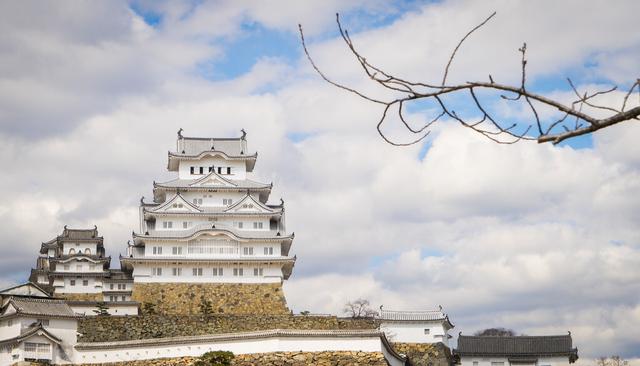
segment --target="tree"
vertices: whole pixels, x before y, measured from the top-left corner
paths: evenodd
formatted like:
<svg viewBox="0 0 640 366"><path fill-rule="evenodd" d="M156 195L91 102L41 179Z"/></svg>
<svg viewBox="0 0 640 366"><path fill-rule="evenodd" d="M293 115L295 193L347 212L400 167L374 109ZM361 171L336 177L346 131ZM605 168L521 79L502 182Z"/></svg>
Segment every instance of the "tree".
<svg viewBox="0 0 640 366"><path fill-rule="evenodd" d="M344 307L343 312L349 316L355 319L360 318L368 318L376 316L378 313L370 307L370 302L365 299L358 299L354 301L347 302Z"/></svg>
<svg viewBox="0 0 640 366"><path fill-rule="evenodd" d="M93 310L93 312L99 316L109 316L110 314L108 311L109 308L108 307L105 302L98 302L96 305L97 309Z"/></svg>
<svg viewBox="0 0 640 366"><path fill-rule="evenodd" d="M476 336L516 336L516 332L514 330L508 329L501 327L497 327L499 328L490 328L479 331L473 334Z"/></svg>
<svg viewBox="0 0 640 366"><path fill-rule="evenodd" d="M599 357L596 361L596 365L599 366L626 366L628 365L628 361L624 359L617 355L613 355L609 357L603 357L605 356Z"/></svg>
<svg viewBox="0 0 640 366"><path fill-rule="evenodd" d="M359 63L367 77L388 92L392 92L394 96L386 100L368 95L351 87L332 80L316 65L309 52L305 41L302 24L299 28L303 49L312 67L325 81L339 88L354 94L370 102L383 106L382 114L376 125L378 133L387 143L397 146L406 146L416 144L429 134L431 126L443 117L451 119L493 141L502 144L512 144L522 140L533 140L539 143L549 142L556 144L567 139L591 133L621 122L640 120L640 105L629 109L629 98L637 88L640 97L640 77L627 86L625 96L621 98L619 107L599 103L598 98L618 90L617 86L593 92L579 91L570 78L567 81L576 98L569 106L546 96L531 92L527 87L526 68L526 43L518 50L521 55L521 69L520 84L515 86L497 83L489 73L487 81L471 81L458 84L446 83L450 68L457 52L469 36L488 22L497 14L495 12L463 36L453 50L445 67L440 81L430 82L407 80L392 74L369 62L356 48L347 30L343 28L338 14L336 14L337 25L341 36L351 53ZM481 93L488 91L497 92L505 101L524 103L530 111L532 122L527 124L508 123L497 118L490 111ZM431 102L438 112L427 117L428 122L418 127L408 121L403 114L408 104L419 100ZM402 126L412 134L417 137L408 142L396 142L383 133L382 126L392 113L396 113ZM455 111L446 98L463 94L468 96L472 105L477 111L480 119L472 120ZM538 111L541 107L554 109L558 115L553 119L544 119ZM595 112L606 113L606 117L597 118Z"/></svg>
<svg viewBox="0 0 640 366"><path fill-rule="evenodd" d="M200 313L204 315L209 315L213 314L214 310L213 312L212 302L204 297L205 296L201 296L200 301L199 308L200 306Z"/></svg>

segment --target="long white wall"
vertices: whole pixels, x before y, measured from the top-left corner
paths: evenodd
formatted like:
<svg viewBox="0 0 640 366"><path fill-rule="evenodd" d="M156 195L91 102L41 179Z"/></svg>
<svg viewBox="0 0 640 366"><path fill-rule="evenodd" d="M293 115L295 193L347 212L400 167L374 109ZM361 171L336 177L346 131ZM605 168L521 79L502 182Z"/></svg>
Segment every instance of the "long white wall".
<svg viewBox="0 0 640 366"><path fill-rule="evenodd" d="M383 352L384 346L379 336L368 335L343 337L327 336L320 337L290 336L276 336L248 339L224 340L185 341L167 345L155 345L151 343L135 347L127 342L114 342L100 349L83 349L81 343L77 349L73 359L78 363L92 363L126 361L161 358L192 356L199 356L209 351L230 351L236 354L242 354L301 351L306 352L341 351ZM396 361L392 365L402 365Z"/></svg>

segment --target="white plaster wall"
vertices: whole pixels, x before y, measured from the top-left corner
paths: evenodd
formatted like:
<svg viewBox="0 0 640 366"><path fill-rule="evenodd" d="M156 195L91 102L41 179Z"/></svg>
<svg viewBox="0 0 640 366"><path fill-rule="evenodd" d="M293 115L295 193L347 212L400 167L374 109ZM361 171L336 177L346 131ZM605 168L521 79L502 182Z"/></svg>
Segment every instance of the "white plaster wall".
<svg viewBox="0 0 640 366"><path fill-rule="evenodd" d="M64 262L56 264L56 271L63 272L81 272L98 273L103 272L103 265L86 260L80 260L76 258Z"/></svg>
<svg viewBox="0 0 640 366"><path fill-rule="evenodd" d="M209 207L225 207L229 205L223 205L223 199L232 199L232 204L236 203L246 196L246 192L229 192L225 191L217 192L190 191L186 192L180 192L187 202L194 203L193 199L203 199L202 203L198 206ZM254 193L252 196L257 197L258 195Z"/></svg>
<svg viewBox="0 0 640 366"><path fill-rule="evenodd" d="M199 160L183 160L179 162L178 175L180 179L198 179L208 174L208 168L213 165L217 168L218 166L225 167L231 167L231 175L221 174L225 179L234 179L239 180L246 179L246 163L242 160L238 160L228 161L221 157L206 157ZM200 167L200 166L204 167L204 175L199 174L191 175L190 170L190 166ZM196 168L196 172L199 172L198 168ZM222 171L226 174L226 169Z"/></svg>
<svg viewBox="0 0 640 366"><path fill-rule="evenodd" d="M154 230L159 231L181 231L190 230L194 227L207 224L209 226L214 224L219 228L224 228L239 231L247 232L258 231L270 231L270 222L269 218L263 217L253 217L249 218L240 216L233 217L223 216L218 216L212 214L207 216L191 216L169 215L157 217ZM262 223L262 228L254 228L254 222ZM164 226L164 222L171 222L171 228ZM209 216L215 217L215 221L209 220ZM238 227L240 222L242 223L242 228ZM186 228L184 225L185 221L187 224Z"/></svg>
<svg viewBox="0 0 640 366"><path fill-rule="evenodd" d="M7 319L0 321L0 341L8 339L15 337L19 335L21 330L21 323L19 318L14 318L10 319ZM12 325L9 325L10 321Z"/></svg>
<svg viewBox="0 0 640 366"><path fill-rule="evenodd" d="M380 329L385 332L388 338L394 342L419 343L434 343L441 342L448 346L448 336L442 322L391 322L383 321L380 326ZM429 329L429 334L425 334L425 329Z"/></svg>
<svg viewBox="0 0 640 366"><path fill-rule="evenodd" d="M177 345L163 346L127 347L112 347L102 350L77 350L74 357L76 363L84 362L89 363L125 361L148 359L193 356L199 356L208 351L230 351L236 354L244 354L278 352L292 352L296 351L309 352L334 351L348 351L381 352L383 348L380 338L376 337L347 337L343 338L329 337L275 337L264 339L252 339L221 342L216 341Z"/></svg>
<svg viewBox="0 0 640 366"><path fill-rule="evenodd" d="M505 366L510 366L508 358L504 357L478 357L466 356L461 358L461 366L491 366L493 362L503 362ZM538 362L534 366L569 366L569 361L568 357L538 357ZM518 366L524 365L519 363ZM478 364L474 364L475 361Z"/></svg>
<svg viewBox="0 0 640 366"><path fill-rule="evenodd" d="M162 242L155 242L150 240L145 243L144 250L144 256L152 258L154 257L159 258L169 257L170 258L193 258L211 259L224 258L236 258L240 259L244 257L279 257L281 254L281 244L272 242L253 242L249 243L233 242L228 243L237 247L237 254L204 254L188 253L188 242L181 242L177 241L172 243ZM244 247L253 247L253 255L244 255ZM273 255L264 255L264 247L273 248ZM173 254L173 247L182 247L182 254ZM153 254L154 247L161 247L162 254Z"/></svg>
<svg viewBox="0 0 640 366"><path fill-rule="evenodd" d="M249 265L235 266L227 264L203 264L171 265L173 266L163 265L140 264L135 266L133 274L135 282L148 283L250 283L278 283L282 281L282 271L280 265ZM253 267L263 267L263 276L254 276ZM203 276L193 276L193 267L199 268L203 268ZM223 276L213 276L213 267L218 268L223 268ZM239 268L243 268L243 276L233 276L233 268ZM162 276L152 276L154 266L156 268L162 268ZM182 276L173 276L172 268L182 268Z"/></svg>
<svg viewBox="0 0 640 366"><path fill-rule="evenodd" d="M84 255L86 249L89 249L91 255L95 255L97 251L97 244L95 243L76 243L66 242L64 243L63 244L63 254L65 255L69 255L71 250L71 249L75 250L75 254L79 253L80 250Z"/></svg>
<svg viewBox="0 0 640 366"><path fill-rule="evenodd" d="M80 278L64 278L63 281L56 280L54 283L56 293L67 293L71 294L80 293L97 293L102 292L102 280L88 277L82 277ZM88 280L88 285L86 286L83 285L83 280ZM75 279L75 286L71 286L71 281Z"/></svg>

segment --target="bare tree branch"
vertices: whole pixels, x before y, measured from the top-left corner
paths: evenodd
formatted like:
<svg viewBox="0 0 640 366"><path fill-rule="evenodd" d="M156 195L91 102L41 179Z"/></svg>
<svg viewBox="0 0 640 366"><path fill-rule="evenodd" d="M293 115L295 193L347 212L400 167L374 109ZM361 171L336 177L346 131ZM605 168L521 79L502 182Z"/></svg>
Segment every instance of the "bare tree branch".
<svg viewBox="0 0 640 366"><path fill-rule="evenodd" d="M376 125L377 132L387 143L397 146L406 146L416 144L430 134L428 129L445 116L495 142L503 144L512 144L522 140L535 140L540 143L550 142L555 144L574 137L591 133L618 123L633 120L640 120L640 105L627 110L630 97L637 88L640 103L640 77L631 85L625 95L620 110L608 105L598 104L595 100L599 97L618 90L617 86L591 93L581 93L571 80L567 80L576 97L570 106L553 99L532 92L527 89L526 65L526 42L519 50L521 57L521 79L518 87L496 83L490 74L489 82L473 81L450 85L446 83L452 63L459 49L469 36L489 22L496 15L495 11L463 36L452 52L444 69L441 84L413 81L398 77L369 62L356 48L347 30L343 27L338 13L336 16L337 26L342 39L368 78L386 90L401 95L387 100L372 97L356 89L334 81L321 71L310 55L304 36L303 27L299 25L300 36L305 55L318 75L327 82L371 102L384 106L381 116ZM503 92L501 97L508 102L525 102L534 122L521 125L514 122L506 123L495 118L483 104L483 100L478 97L476 90L485 90ZM405 116L406 103L419 100L430 100L440 107L440 113L417 128L415 123L410 123ZM480 117L478 121L468 121L446 105L443 98L452 95L457 95L464 92L468 92ZM419 135L408 142L397 142L385 135L382 127L389 116L391 107L398 107L397 115L403 127L412 134ZM535 106L547 106L563 114L555 121L544 121ZM611 113L608 117L600 118L583 111L583 106ZM570 128L565 122L570 116L575 120ZM536 129L532 129L535 122Z"/></svg>

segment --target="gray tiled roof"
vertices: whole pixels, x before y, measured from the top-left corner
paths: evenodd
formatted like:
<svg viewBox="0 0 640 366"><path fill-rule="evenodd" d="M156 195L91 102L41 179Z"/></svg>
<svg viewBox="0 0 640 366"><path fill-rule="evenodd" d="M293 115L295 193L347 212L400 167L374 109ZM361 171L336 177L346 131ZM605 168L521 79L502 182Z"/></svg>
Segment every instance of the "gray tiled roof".
<svg viewBox="0 0 640 366"><path fill-rule="evenodd" d="M573 348L571 334L565 335L541 336L468 336L460 335L458 339L458 347L453 352L461 356L468 355L479 355L526 356L557 355L577 355L577 349Z"/></svg>
<svg viewBox="0 0 640 366"><path fill-rule="evenodd" d="M438 310L428 311L401 311L381 310L379 317L381 320L404 321L431 321L444 320L448 318L443 312Z"/></svg>
<svg viewBox="0 0 640 366"><path fill-rule="evenodd" d="M202 138L184 137L181 139L179 138L177 142L177 153L187 155L197 155L205 151L220 151L225 153L230 156L250 155L246 151L246 141L239 138Z"/></svg>
<svg viewBox="0 0 640 366"><path fill-rule="evenodd" d="M190 187L190 184L194 183L197 179L190 180L182 179L176 179L169 181L160 183L156 183L156 187L179 188L203 188L210 189L213 188L209 186L195 187ZM247 179L241 180L229 180L229 181L238 185L232 188L245 189L269 188L272 186L269 184L262 183Z"/></svg>
<svg viewBox="0 0 640 366"><path fill-rule="evenodd" d="M212 229L222 231L227 231L238 237L243 238L268 239L283 239L288 238L293 235L288 235L282 232L280 236L278 236L276 231L269 230L261 231L257 230L253 231L241 231L222 224L216 224L215 229L212 228L213 223L199 224L187 230L150 230L149 235L139 234L134 235L143 238L186 238L200 231Z"/></svg>
<svg viewBox="0 0 640 366"><path fill-rule="evenodd" d="M189 215L198 214L218 214L223 216L227 215L246 215L250 216L261 215L270 215L277 214L282 212L282 207L278 206L266 206L274 212L226 212L230 208L227 206L198 206L199 212L181 211L153 211L163 204L158 204L156 207L145 209L145 213L161 214L168 215L178 215L185 214Z"/></svg>
<svg viewBox="0 0 640 366"><path fill-rule="evenodd" d="M51 317L75 317L77 316L67 304L64 300L47 299L37 298L39 299L31 298L18 298L14 297L9 300L8 303L14 306L18 314Z"/></svg>

